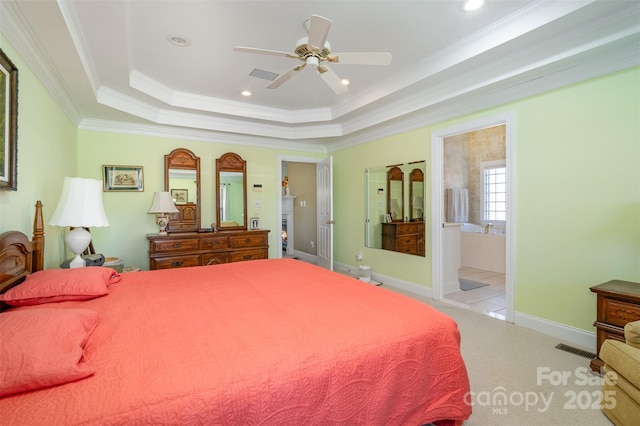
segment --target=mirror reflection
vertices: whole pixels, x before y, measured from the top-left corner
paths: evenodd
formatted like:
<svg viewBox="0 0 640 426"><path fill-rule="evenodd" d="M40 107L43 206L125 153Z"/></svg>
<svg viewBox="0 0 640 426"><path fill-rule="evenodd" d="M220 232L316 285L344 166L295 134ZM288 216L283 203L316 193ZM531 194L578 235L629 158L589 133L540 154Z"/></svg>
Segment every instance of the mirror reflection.
<svg viewBox="0 0 640 426"><path fill-rule="evenodd" d="M175 204L197 203L197 189L196 174L195 170L189 170L175 169L169 168L169 187L171 191L171 195Z"/></svg>
<svg viewBox="0 0 640 426"><path fill-rule="evenodd" d="M425 193L424 176L426 172L426 161L419 161L403 164L365 169L365 246L369 248L386 249L416 255L424 256L424 247Z"/></svg>
<svg viewBox="0 0 640 426"><path fill-rule="evenodd" d="M244 213L243 196L244 192L243 183L243 172L220 172L220 179L219 187L220 195L219 214L221 222L219 227L238 226L244 222Z"/></svg>
<svg viewBox="0 0 640 426"><path fill-rule="evenodd" d="M226 153L216 160L217 185L216 198L216 219L217 227L222 230L247 230L246 179L246 162L238 154L232 153Z"/></svg>
<svg viewBox="0 0 640 426"><path fill-rule="evenodd" d="M171 233L180 232L194 232L198 230L201 222L200 215L201 211L200 206L200 158L188 149L182 148L177 148L165 156L165 191L169 191L179 212L171 214L167 231Z"/></svg>

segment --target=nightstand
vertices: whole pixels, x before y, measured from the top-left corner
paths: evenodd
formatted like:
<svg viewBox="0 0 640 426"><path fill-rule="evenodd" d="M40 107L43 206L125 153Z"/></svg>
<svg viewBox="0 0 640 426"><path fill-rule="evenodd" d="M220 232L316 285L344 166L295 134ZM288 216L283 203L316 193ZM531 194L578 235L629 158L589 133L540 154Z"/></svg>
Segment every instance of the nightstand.
<svg viewBox="0 0 640 426"><path fill-rule="evenodd" d="M593 325L597 328L597 353L599 354L601 346L605 339L612 339L624 342L624 327L626 323L635 321L640 319L640 283L616 280L613 280L590 288L591 291L597 294L597 318ZM598 357L591 361L590 366L593 371L600 374L604 362Z"/></svg>

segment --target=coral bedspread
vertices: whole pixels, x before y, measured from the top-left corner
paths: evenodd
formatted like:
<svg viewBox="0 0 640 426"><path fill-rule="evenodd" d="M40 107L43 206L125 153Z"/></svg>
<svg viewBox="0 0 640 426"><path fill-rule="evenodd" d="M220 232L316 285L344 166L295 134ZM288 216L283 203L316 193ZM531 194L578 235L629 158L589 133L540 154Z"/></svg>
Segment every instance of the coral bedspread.
<svg viewBox="0 0 640 426"><path fill-rule="evenodd" d="M110 286L110 294L89 301L52 303L16 309L84 308L98 312L99 321L85 348L86 359L97 370L93 376L71 383L0 398L0 415L3 424L225 424L229 425L270 424L310 424L417 425L445 419L460 422L470 416L471 408L463 400L470 387L459 348L460 336L455 321L428 306L388 290L294 260L274 259L221 265L157 271L123 273L120 282Z"/></svg>

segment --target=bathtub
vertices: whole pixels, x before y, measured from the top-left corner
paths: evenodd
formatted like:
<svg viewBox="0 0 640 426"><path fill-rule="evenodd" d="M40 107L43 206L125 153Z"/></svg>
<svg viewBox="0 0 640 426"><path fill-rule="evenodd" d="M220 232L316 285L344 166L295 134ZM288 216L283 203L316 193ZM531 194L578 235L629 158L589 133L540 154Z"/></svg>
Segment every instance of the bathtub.
<svg viewBox="0 0 640 426"><path fill-rule="evenodd" d="M484 234L484 228L478 225L465 223L461 227L461 266L469 267L502 273L505 273L506 255L506 241L504 231L496 230L491 229L489 234Z"/></svg>

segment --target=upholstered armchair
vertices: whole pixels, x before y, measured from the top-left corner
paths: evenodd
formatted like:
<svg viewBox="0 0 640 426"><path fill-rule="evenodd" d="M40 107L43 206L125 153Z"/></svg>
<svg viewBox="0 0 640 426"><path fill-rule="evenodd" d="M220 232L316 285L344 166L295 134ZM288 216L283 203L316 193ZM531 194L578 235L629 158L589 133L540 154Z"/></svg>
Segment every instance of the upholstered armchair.
<svg viewBox="0 0 640 426"><path fill-rule="evenodd" d="M603 393L602 410L607 417L616 425L628 425L637 424L640 420L640 320L628 323L624 327L625 343L610 339L605 340L600 349L600 357L605 363L605 375L602 388ZM610 401L607 397L611 396Z"/></svg>

